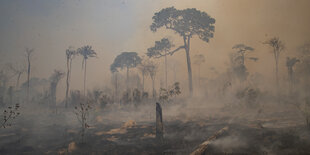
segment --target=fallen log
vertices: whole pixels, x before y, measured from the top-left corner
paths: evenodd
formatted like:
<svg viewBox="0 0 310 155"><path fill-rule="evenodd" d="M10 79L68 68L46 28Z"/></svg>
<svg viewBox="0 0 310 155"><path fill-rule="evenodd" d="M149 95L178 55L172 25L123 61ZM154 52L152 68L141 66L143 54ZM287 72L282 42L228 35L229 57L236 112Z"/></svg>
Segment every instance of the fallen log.
<svg viewBox="0 0 310 155"><path fill-rule="evenodd" d="M215 140L216 138L220 136L227 131L228 131L229 127L227 126L225 126L225 127L218 131L206 141L205 141L201 144L199 145L197 149L190 154L191 155L202 155L206 150L211 142Z"/></svg>

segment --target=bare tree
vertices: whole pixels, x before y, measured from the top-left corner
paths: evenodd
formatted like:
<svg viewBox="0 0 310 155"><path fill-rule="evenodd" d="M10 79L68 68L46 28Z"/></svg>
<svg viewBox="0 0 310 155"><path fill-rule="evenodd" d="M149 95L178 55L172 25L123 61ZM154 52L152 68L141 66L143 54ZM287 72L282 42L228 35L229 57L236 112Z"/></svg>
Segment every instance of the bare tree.
<svg viewBox="0 0 310 155"><path fill-rule="evenodd" d="M28 67L27 68L27 102L29 102L29 89L30 85L29 83L31 71L31 58L33 54L34 50L35 49L32 49L26 48L26 55Z"/></svg>
<svg viewBox="0 0 310 155"><path fill-rule="evenodd" d="M275 62L275 66L276 82L277 91L279 94L279 84L278 69L279 59L281 52L283 52L285 48L285 46L283 42L277 37L274 37L264 42L264 44L266 44L270 46L271 48L272 46L273 52Z"/></svg>
<svg viewBox="0 0 310 155"><path fill-rule="evenodd" d="M202 12L194 8L181 10L178 10L173 7L162 9L162 10L154 14L153 18L153 22L150 27L151 31L156 32L158 28L164 27L177 33L183 38L184 45L179 47L173 51L177 51L180 49L185 49L186 55L188 74L189 86L189 90L191 97L193 93L192 74L190 56L190 40L193 36L197 35L202 41L209 42L209 38L213 38L214 28L215 19L209 16L206 12Z"/></svg>
<svg viewBox="0 0 310 155"><path fill-rule="evenodd" d="M66 50L66 57L67 67L66 88L66 97L65 106L67 109L68 102L68 98L70 86L70 82L72 67L72 61L74 57L77 53L76 51L71 48L70 48Z"/></svg>
<svg viewBox="0 0 310 155"><path fill-rule="evenodd" d="M97 53L92 49L92 46L87 45L85 46L84 46L80 48L77 50L80 55L83 56L82 68L84 68L84 85L83 94L85 97L86 83L86 75L87 67L86 69L87 59L90 57L96 57Z"/></svg>

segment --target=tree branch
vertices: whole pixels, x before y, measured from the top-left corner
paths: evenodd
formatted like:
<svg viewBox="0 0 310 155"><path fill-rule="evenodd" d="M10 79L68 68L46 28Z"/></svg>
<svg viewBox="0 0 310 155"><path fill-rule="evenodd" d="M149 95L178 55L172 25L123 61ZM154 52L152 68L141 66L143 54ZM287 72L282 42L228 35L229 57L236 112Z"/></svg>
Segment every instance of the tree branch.
<svg viewBox="0 0 310 155"><path fill-rule="evenodd" d="M185 46L179 46L178 48L170 52L167 52L167 54L172 55L179 50L184 48L185 50Z"/></svg>

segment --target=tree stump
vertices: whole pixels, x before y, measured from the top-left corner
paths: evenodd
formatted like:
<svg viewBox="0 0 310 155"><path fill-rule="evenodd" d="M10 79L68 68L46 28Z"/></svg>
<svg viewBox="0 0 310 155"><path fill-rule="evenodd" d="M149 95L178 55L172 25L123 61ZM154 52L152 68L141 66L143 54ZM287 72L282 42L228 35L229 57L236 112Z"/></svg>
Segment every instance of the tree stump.
<svg viewBox="0 0 310 155"><path fill-rule="evenodd" d="M162 109L160 104L158 103L156 103L156 139L160 141L163 141L163 133L164 135L163 128L162 113Z"/></svg>

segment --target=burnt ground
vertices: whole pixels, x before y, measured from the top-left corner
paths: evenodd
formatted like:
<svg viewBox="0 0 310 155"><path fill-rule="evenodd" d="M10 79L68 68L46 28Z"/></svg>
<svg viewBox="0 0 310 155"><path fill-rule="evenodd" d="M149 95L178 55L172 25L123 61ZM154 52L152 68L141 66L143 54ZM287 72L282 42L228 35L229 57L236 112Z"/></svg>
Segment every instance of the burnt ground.
<svg viewBox="0 0 310 155"><path fill-rule="evenodd" d="M155 122L149 121L138 121L130 120L126 122L115 122L106 120L96 121L87 130L84 141L82 143L78 123L69 123L71 119L64 121L64 114L45 114L55 119L48 120L40 115L27 114L30 116L18 118L11 128L0 129L0 154L61 154L107 154L111 155L116 154L172 154L189 154L197 148L202 143L223 127L228 126L229 130L212 142L204 154L310 154L310 131L301 121L296 121L296 113L289 110L274 112L263 117L249 117L246 115L239 115L233 119L225 115L182 120L177 117L173 118L167 118L164 122L165 137L163 142L155 140Z"/></svg>

